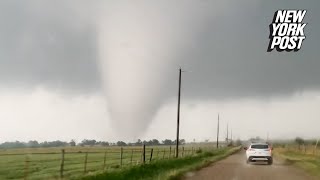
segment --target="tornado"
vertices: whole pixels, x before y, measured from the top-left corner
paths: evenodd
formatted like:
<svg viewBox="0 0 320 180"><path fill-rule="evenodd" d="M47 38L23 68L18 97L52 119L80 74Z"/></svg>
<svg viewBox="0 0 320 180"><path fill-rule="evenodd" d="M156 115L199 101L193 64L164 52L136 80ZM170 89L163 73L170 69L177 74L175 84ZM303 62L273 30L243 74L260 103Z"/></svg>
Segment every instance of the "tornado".
<svg viewBox="0 0 320 180"><path fill-rule="evenodd" d="M113 1L105 4L99 16L98 30L99 50L99 60L104 89L111 118L111 123L119 138L136 138L143 134L148 127L158 109L165 100L177 93L178 83L178 67L183 64L182 57L188 47L192 47L197 34L201 32L208 18L214 14L211 10L213 6L206 1L183 2L161 1ZM176 72L176 76L168 76L174 73L172 72ZM170 93L168 89L172 90Z"/></svg>

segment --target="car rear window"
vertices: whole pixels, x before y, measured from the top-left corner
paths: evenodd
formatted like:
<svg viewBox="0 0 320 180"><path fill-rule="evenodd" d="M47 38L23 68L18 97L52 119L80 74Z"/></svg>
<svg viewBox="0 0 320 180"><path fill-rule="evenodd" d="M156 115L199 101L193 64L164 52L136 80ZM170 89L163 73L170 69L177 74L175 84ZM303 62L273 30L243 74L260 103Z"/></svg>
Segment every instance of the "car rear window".
<svg viewBox="0 0 320 180"><path fill-rule="evenodd" d="M251 148L256 149L267 149L270 147L267 145L262 144L259 144L255 145L251 145Z"/></svg>

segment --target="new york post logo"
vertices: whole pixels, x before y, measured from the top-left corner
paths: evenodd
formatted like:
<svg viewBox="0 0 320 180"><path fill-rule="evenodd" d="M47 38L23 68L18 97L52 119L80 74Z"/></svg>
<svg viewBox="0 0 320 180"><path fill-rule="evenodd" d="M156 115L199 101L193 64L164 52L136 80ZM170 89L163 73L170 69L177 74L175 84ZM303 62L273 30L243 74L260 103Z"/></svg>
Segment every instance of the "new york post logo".
<svg viewBox="0 0 320 180"><path fill-rule="evenodd" d="M270 41L269 43L268 50L266 51L270 52L274 49L275 49L280 52L285 50L286 51L290 52L291 51L297 51L301 49L303 41L306 38L304 33L304 29L306 25L306 23L302 23L302 22L307 11L305 10L279 10L274 13L273 22L269 25L270 33L269 37Z"/></svg>

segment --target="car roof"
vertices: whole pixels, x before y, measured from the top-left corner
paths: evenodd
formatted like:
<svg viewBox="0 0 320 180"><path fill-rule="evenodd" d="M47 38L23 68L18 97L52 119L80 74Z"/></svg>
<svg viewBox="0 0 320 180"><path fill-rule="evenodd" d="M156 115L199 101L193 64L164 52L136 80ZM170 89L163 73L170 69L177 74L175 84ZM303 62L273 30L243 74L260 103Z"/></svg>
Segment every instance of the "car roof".
<svg viewBox="0 0 320 180"><path fill-rule="evenodd" d="M251 145L268 145L270 144L264 143L251 143Z"/></svg>

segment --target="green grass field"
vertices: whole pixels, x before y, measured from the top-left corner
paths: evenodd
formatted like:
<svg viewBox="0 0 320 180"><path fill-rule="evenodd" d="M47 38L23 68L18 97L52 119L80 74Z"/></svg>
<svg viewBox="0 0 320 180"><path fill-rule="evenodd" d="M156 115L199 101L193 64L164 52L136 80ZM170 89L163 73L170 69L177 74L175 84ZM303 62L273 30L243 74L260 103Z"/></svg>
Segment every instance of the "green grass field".
<svg viewBox="0 0 320 180"><path fill-rule="evenodd" d="M156 179L180 179L186 172L196 170L206 166L214 162L224 158L233 153L238 151L241 147L235 147L233 148L224 148L208 151L197 153L197 155L189 156L182 158L177 159L173 158L171 159L167 159L153 163L148 164L140 166L130 167L132 168L125 168L121 170L103 173L95 175L87 176L79 179L84 180L102 180L106 179L117 180L125 180L129 179L136 180L145 179L149 180Z"/></svg>
<svg viewBox="0 0 320 180"><path fill-rule="evenodd" d="M120 157L121 153L120 147L67 147L65 149L63 174L65 179L75 178L87 175L101 173L106 171L110 172L140 164L142 163L142 147L123 147L122 162ZM0 179L24 179L25 177L28 179L59 179L60 175L60 169L62 158L61 148L25 148L21 149L14 149L0 150ZM154 147L146 147L146 163L150 162L151 148L153 148L153 153L152 162L164 159L170 159L174 157L174 147L173 145L170 153L170 146L158 146ZM179 153L179 157L193 156L199 148L199 146L181 146ZM211 151L215 148L201 145L201 149L205 151ZM86 155L87 153L87 163L85 163Z"/></svg>
<svg viewBox="0 0 320 180"><path fill-rule="evenodd" d="M287 164L292 164L305 170L309 173L320 178L320 155L316 152L314 150L313 146L311 146L300 151L295 148L275 148L275 155L285 160Z"/></svg>

